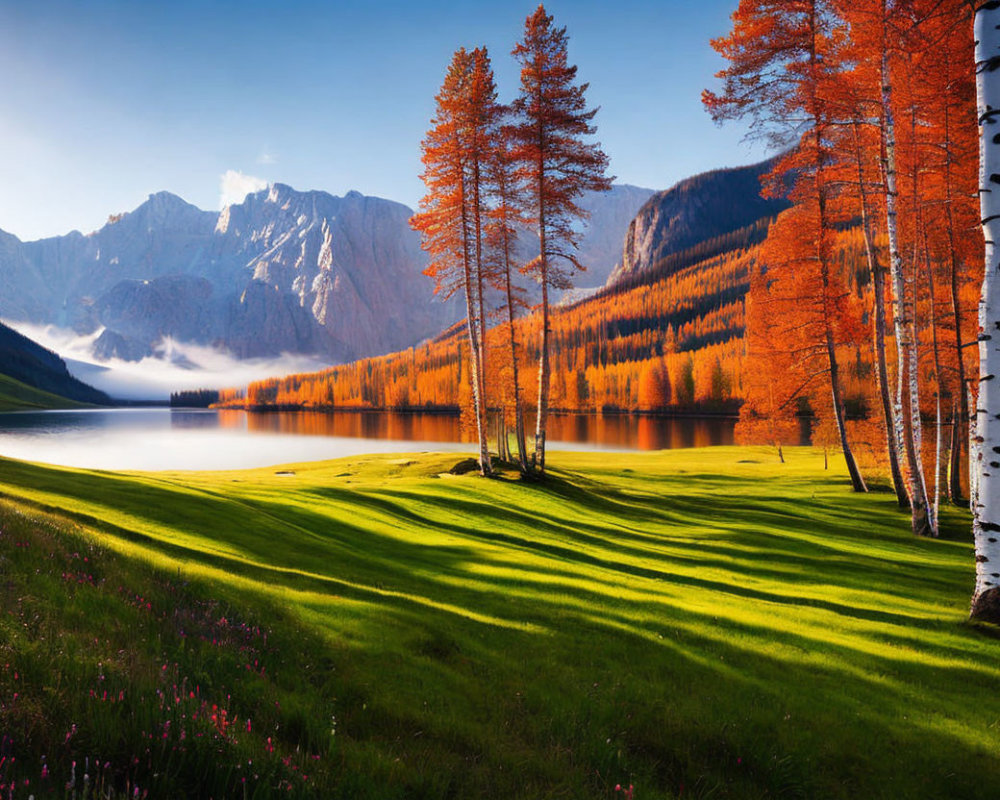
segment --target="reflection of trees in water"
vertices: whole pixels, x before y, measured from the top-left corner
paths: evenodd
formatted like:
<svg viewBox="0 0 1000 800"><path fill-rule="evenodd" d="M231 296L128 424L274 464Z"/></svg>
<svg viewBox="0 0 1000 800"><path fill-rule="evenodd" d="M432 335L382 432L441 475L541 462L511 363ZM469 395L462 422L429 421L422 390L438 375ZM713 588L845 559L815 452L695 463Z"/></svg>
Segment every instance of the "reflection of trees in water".
<svg viewBox="0 0 1000 800"><path fill-rule="evenodd" d="M223 414L232 415L237 412L220 412L217 417L215 412L181 410L171 409L170 416L170 426L175 429L190 430L203 430L221 427L235 429L241 429L245 427L243 420L235 419L228 419L223 423Z"/></svg>
<svg viewBox="0 0 1000 800"><path fill-rule="evenodd" d="M233 424L232 422L223 423L222 415L239 415L246 418L247 429L252 432L410 441L428 441L451 442L465 441L460 437L458 417L448 415L422 414L403 414L388 412L320 412L306 411L284 412L260 412L224 411L220 414L220 425Z"/></svg>
<svg viewBox="0 0 1000 800"><path fill-rule="evenodd" d="M651 416L623 415L593 415L561 414L550 419L550 434L554 441L646 450L671 449L733 444L734 419L725 418L674 418Z"/></svg>
<svg viewBox="0 0 1000 800"><path fill-rule="evenodd" d="M239 429L244 428L252 432L410 441L471 442L473 433L457 415L383 412L317 412L311 411L271 412L219 411L219 427ZM550 441L647 450L684 448L733 444L734 419L725 418L670 418L653 416L558 414L550 418L549 427ZM533 424L530 415L525 424Z"/></svg>

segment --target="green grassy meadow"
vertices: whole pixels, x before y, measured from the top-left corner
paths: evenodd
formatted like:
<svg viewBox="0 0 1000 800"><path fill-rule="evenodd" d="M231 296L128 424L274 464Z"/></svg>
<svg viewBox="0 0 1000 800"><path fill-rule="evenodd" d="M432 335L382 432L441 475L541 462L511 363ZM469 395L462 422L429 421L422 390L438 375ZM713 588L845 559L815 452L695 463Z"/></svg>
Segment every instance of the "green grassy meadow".
<svg viewBox="0 0 1000 800"><path fill-rule="evenodd" d="M6 375L0 374L0 412L27 410L62 408L85 408L89 406L29 386Z"/></svg>
<svg viewBox="0 0 1000 800"><path fill-rule="evenodd" d="M541 484L452 473L457 454L381 455L237 472L119 473L62 469L0 459L0 784L0 797L26 797L620 798L696 798L988 798L1000 787L1000 631L966 621L974 568L967 513L946 509L941 540L917 540L890 493L854 496L837 460L824 472L822 451L791 448L783 465L765 448L713 448L655 453L551 453L551 477Z"/></svg>

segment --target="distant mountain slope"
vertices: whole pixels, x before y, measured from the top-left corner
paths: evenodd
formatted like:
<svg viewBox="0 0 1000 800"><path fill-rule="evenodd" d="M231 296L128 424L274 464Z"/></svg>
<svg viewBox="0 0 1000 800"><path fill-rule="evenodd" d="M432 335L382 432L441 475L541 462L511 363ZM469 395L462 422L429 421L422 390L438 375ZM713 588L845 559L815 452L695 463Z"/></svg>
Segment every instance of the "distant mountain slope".
<svg viewBox="0 0 1000 800"><path fill-rule="evenodd" d="M86 404L79 403L35 388L0 374L0 412L55 409L84 407Z"/></svg>
<svg viewBox="0 0 1000 800"><path fill-rule="evenodd" d="M667 190L653 195L641 208L629 226L626 234L620 263L608 280L609 286L651 269L665 259L701 243L749 226L761 219L775 215L789 206L785 199L766 199L760 196L760 177L772 168L773 159L753 165L707 172L684 180Z"/></svg>
<svg viewBox="0 0 1000 800"><path fill-rule="evenodd" d="M578 223L576 227L579 234L578 249L575 256L585 271L573 273L575 288L565 291L558 301L562 303L570 302L605 285L609 276L621 260L623 239L633 218L645 202L655 194L654 190L626 184L613 184L610 190L605 192L586 191L576 203L589 215L586 220ZM522 264L537 256L538 240L534 232L525 230L517 239L515 259ZM541 301L541 291L534 281L522 279L529 301L534 304Z"/></svg>
<svg viewBox="0 0 1000 800"><path fill-rule="evenodd" d="M81 403L94 404L108 404L112 401L107 395L74 378L60 357L0 322L0 374L16 382L46 393ZM4 382L3 393L18 394L32 405L46 405L46 398L26 395L21 388Z"/></svg>

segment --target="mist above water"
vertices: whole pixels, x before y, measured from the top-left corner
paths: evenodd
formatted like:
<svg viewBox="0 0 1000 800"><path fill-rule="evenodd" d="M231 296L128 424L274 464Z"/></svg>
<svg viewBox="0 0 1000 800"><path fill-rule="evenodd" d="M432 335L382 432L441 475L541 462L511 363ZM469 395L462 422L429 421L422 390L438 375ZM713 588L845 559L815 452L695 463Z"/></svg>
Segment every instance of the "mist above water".
<svg viewBox="0 0 1000 800"><path fill-rule="evenodd" d="M150 408L142 409L94 409L0 414L0 456L80 468L123 470L227 470L324 460L363 454L424 451L471 451L471 446L462 442L412 440L314 432L273 419L260 426L247 420L250 415L240 411L215 411Z"/></svg>
<svg viewBox="0 0 1000 800"><path fill-rule="evenodd" d="M238 360L227 352L211 347L165 339L155 355L136 362L114 359L98 362L92 355L92 346L101 331L86 335L80 335L71 330L54 326L2 320L9 326L62 357L73 376L105 392L117 400L167 402L172 391L200 389L217 389L246 386L250 381L302 372L314 372L332 365L328 362L312 356L285 354L275 358Z"/></svg>

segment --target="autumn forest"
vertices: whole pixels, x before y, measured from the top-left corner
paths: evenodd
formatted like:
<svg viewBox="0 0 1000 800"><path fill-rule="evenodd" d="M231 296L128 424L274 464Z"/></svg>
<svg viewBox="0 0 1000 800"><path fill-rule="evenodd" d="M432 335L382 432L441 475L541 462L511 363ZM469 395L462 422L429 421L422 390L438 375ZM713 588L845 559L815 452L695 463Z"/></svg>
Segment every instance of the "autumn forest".
<svg viewBox="0 0 1000 800"><path fill-rule="evenodd" d="M975 399L977 268L982 248L976 197L978 158L971 12L965 2L742 2L729 33L711 43L728 64L702 100L718 123L739 118L780 152L760 191L793 204L778 216L661 259L653 269L574 303L555 305L551 294L570 285L580 264L574 259L576 196L608 180L584 93L566 59L567 36L542 9L530 18L513 56L522 64L521 93L509 107L500 104L486 51L457 51L438 99L438 114L423 146L427 195L413 225L423 234L438 291L468 298L467 322L414 349L316 372L263 381L221 393L220 404L253 408L371 408L463 410L482 433L522 429L524 408L536 409L536 436L544 434L544 415L551 412L740 412L740 440L780 446L799 442L802 418L812 419L813 442L843 449L854 488L864 492L867 480L888 477L902 505L912 505L916 532L933 535L940 497L959 503L968 496L968 411ZM543 242L536 255L517 261L516 236L526 228ZM541 296L525 299L523 277ZM524 450L544 452L544 438Z"/></svg>

